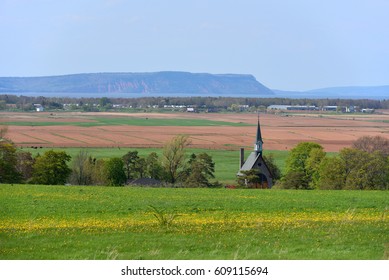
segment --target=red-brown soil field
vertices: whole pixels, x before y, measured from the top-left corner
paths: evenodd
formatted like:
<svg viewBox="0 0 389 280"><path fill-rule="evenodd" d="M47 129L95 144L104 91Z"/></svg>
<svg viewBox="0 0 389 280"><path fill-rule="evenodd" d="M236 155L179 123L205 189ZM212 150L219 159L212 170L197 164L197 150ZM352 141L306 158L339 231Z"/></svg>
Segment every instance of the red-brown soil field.
<svg viewBox="0 0 389 280"><path fill-rule="evenodd" d="M6 136L18 146L28 147L32 146L45 147L162 147L166 141L178 134L186 134L190 136L192 147L197 148L220 149L236 149L240 147L251 147L255 138L257 118L256 114L183 113L56 113L43 112L25 113L16 113L2 112L0 116L0 124L10 122L30 122L36 125L8 125L8 131ZM384 112L380 114L363 115L311 114L291 114L290 116L260 113L261 130L265 149L270 150L289 150L302 141L313 141L319 143L329 152L338 151L342 148L351 146L352 142L364 135L389 137L389 115ZM231 126L227 125L213 126L138 126L130 125L92 126L86 127L74 125L60 125L64 122L91 122L92 117L108 117L156 119L199 119L237 123L253 124L250 126ZM38 124L44 122L51 122L48 126Z"/></svg>

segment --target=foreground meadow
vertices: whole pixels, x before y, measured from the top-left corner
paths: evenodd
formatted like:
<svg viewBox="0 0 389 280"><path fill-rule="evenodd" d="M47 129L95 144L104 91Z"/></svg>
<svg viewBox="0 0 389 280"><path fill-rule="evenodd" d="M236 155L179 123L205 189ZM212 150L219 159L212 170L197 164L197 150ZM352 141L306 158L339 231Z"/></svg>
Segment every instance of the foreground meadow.
<svg viewBox="0 0 389 280"><path fill-rule="evenodd" d="M305 191L263 190L194 189L87 187L0 185L0 259L377 259L389 259L389 191Z"/></svg>

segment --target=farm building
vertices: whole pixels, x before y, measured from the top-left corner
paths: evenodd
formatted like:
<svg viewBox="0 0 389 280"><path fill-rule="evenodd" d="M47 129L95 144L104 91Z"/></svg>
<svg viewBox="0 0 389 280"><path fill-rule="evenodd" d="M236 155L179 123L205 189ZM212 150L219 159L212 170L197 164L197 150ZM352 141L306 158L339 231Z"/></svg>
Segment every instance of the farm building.
<svg viewBox="0 0 389 280"><path fill-rule="evenodd" d="M242 176L244 171L249 171L255 169L259 170L259 176L260 182L255 184L255 188L271 188L273 185L273 177L271 172L267 165L262 156L263 148L263 142L261 134L261 130L260 126L259 117L258 118L257 131L256 136L256 140L254 144L254 151L250 153L250 154L246 161L244 161L244 150L245 149L241 148L240 161L240 169L237 176Z"/></svg>
<svg viewBox="0 0 389 280"><path fill-rule="evenodd" d="M36 111L39 112L43 112L44 111L44 107L40 104L33 104L35 108Z"/></svg>
<svg viewBox="0 0 389 280"><path fill-rule="evenodd" d="M271 105L267 107L267 110L286 111L314 111L319 109L315 106L303 105Z"/></svg>

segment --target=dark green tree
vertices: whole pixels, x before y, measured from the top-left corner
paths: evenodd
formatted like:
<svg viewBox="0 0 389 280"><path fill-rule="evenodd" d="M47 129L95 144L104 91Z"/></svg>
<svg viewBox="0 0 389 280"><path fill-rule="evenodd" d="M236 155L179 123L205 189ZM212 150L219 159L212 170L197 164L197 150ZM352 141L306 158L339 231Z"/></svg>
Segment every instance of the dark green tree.
<svg viewBox="0 0 389 280"><path fill-rule="evenodd" d="M189 161L189 168L185 171L186 175L185 186L190 187L212 187L213 185L209 180L214 178L215 167L215 163L213 162L212 157L206 153L202 153L198 155L192 154Z"/></svg>
<svg viewBox="0 0 389 280"><path fill-rule="evenodd" d="M273 154L269 154L267 155L263 155L263 158L265 162L273 177L273 183L274 183L281 178L282 174L280 169L275 162L275 160Z"/></svg>
<svg viewBox="0 0 389 280"><path fill-rule="evenodd" d="M261 175L260 170L256 169L250 169L252 170L242 171L240 172L244 175L240 176L238 176L238 184L240 187L255 188L261 183Z"/></svg>
<svg viewBox="0 0 389 280"><path fill-rule="evenodd" d="M71 173L71 169L68 167L67 162L69 162L71 158L66 152L62 151L57 151L49 150L42 155L37 157L33 166L32 183L38 184L53 185L58 185L65 184L68 178Z"/></svg>
<svg viewBox="0 0 389 280"><path fill-rule="evenodd" d="M113 108L112 107L112 102L109 98L105 97L102 97L99 101L99 105L101 109L105 110Z"/></svg>
<svg viewBox="0 0 389 280"><path fill-rule="evenodd" d="M17 156L16 149L13 143L5 140L0 140L0 183L17 183L21 182L22 178L21 173L17 169Z"/></svg>
<svg viewBox="0 0 389 280"><path fill-rule="evenodd" d="M16 155L17 155L17 163L16 167L17 171L21 174L23 182L27 182L31 179L33 171L33 166L35 161L30 152L22 151L18 151Z"/></svg>
<svg viewBox="0 0 389 280"><path fill-rule="evenodd" d="M286 176L283 177L281 181L281 188L288 189L309 189L309 183L308 181L304 179L306 174L302 171L298 170L292 170L294 171L289 171Z"/></svg>
<svg viewBox="0 0 389 280"><path fill-rule="evenodd" d="M139 164L138 162L140 158L138 155L138 151L129 151L129 152L125 154L122 158L124 164L124 168L127 180L133 179L136 178L136 174L139 170Z"/></svg>
<svg viewBox="0 0 389 280"><path fill-rule="evenodd" d="M113 186L121 186L125 184L126 180L126 175L124 170L124 166L123 162L121 158L111 158L105 162L105 173L107 177L108 183L108 185Z"/></svg>
<svg viewBox="0 0 389 280"><path fill-rule="evenodd" d="M146 159L142 157L141 157L136 161L135 166L136 177L139 178L144 178L147 173Z"/></svg>
<svg viewBox="0 0 389 280"><path fill-rule="evenodd" d="M153 152L149 154L146 159L146 175L151 178L157 179L158 180L162 180L164 175L162 165L160 164L158 155L154 152Z"/></svg>

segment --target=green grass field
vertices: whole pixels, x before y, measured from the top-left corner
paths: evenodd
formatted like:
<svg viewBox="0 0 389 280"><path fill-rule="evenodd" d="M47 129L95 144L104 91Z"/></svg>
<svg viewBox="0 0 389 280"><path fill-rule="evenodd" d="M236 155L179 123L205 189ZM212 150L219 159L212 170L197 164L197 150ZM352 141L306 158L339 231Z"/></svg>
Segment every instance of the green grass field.
<svg viewBox="0 0 389 280"><path fill-rule="evenodd" d="M196 189L102 187L9 185L0 185L0 259L278 259L372 259L377 260L389 258L389 191L312 191ZM158 218L166 220L167 225L162 225L154 215L157 211L162 211Z"/></svg>
<svg viewBox="0 0 389 280"><path fill-rule="evenodd" d="M102 126L132 125L133 126L252 126L251 124L219 121L208 120L204 119L197 119L193 118L189 119L149 118L129 117L118 117L83 117L87 120L83 122L71 121L61 121L58 119L55 121L50 121L50 118L47 118L47 121L41 121L37 122L32 120L30 121L22 120L18 121L2 122L5 124L15 126L46 126L69 125L79 126L83 127Z"/></svg>

